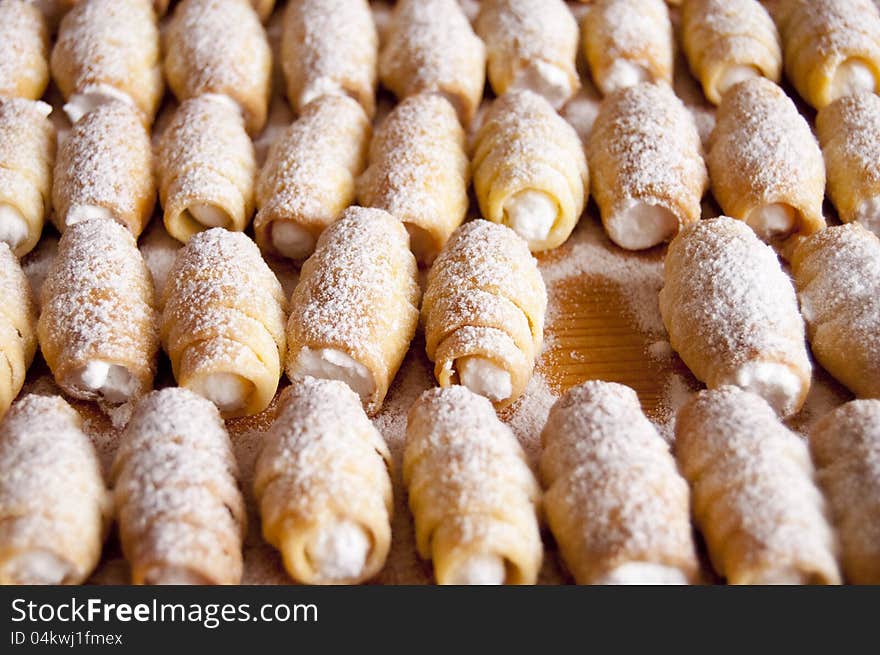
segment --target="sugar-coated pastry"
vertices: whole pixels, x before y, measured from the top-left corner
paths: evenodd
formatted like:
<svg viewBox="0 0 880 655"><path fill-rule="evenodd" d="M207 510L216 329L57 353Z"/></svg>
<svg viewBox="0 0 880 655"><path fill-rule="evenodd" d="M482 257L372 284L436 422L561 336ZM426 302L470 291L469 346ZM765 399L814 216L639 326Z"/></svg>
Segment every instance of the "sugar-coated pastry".
<svg viewBox="0 0 880 655"><path fill-rule="evenodd" d="M725 94L718 109L707 160L713 193L725 214L746 222L764 240L779 246L786 255L799 238L822 229L826 225L822 210L825 186L825 170L821 151L809 126L792 101L779 86L764 78L759 77L739 83Z"/></svg>
<svg viewBox="0 0 880 655"><path fill-rule="evenodd" d="M285 351L285 299L281 284L262 258L256 244L245 234L217 227L195 234L178 253L163 294L162 343L169 356L177 384L209 399L217 406L224 418L253 415L265 410L274 396L280 379L282 358Z"/></svg>
<svg viewBox="0 0 880 655"><path fill-rule="evenodd" d="M525 241L507 227L482 220L464 224L454 233L429 272L421 316L425 332L427 355L434 364L434 375L443 388L457 383L489 399L499 408L510 404L522 394L533 372L535 360L541 352L547 297L543 280Z"/></svg>
<svg viewBox="0 0 880 655"><path fill-rule="evenodd" d="M122 550L130 565L132 584L161 585L239 584L242 576L242 541L246 525L245 505L237 483L237 466L223 421L213 403L185 389L171 387L147 395L137 403L123 434L112 468L111 476Z"/></svg>
<svg viewBox="0 0 880 655"><path fill-rule="evenodd" d="M540 488L513 433L498 419L490 402L459 385L425 391L411 408L408 416L403 467L403 475L415 524L417 550L423 559L432 560L435 580L442 585L535 584L543 554L537 515L541 500Z"/></svg>
<svg viewBox="0 0 880 655"><path fill-rule="evenodd" d="M89 438L83 431L81 418L61 397L27 395L15 404L0 424L0 584L50 585L83 583L97 565L112 514L112 504L103 479L97 455Z"/></svg>
<svg viewBox="0 0 880 655"><path fill-rule="evenodd" d="M19 258L31 251L36 245L42 233L45 218L51 208L52 171L54 164L56 148L56 133L52 122L48 117L52 110L45 102L13 98L0 99L0 242L6 242Z"/></svg>
<svg viewBox="0 0 880 655"><path fill-rule="evenodd" d="M15 255L5 243L0 243L0 296L4 300L0 305L0 417L1 419L23 386L27 370L33 359L37 346L36 328L37 310L28 280L23 272Z"/></svg>
<svg viewBox="0 0 880 655"><path fill-rule="evenodd" d="M272 145L257 180L256 195L258 210L254 223L256 241L263 251L300 261L311 255L322 232L354 201L356 192L356 177L364 170L371 133L370 122L360 105L349 96L329 95L317 99L304 108L302 115L281 134Z"/></svg>
<svg viewBox="0 0 880 655"><path fill-rule="evenodd" d="M159 192L164 212L164 223L169 234L184 242L197 232L216 226L243 232L249 223L254 210L254 185L256 170L254 146L247 134L239 107L225 95L206 94L184 101L177 109L171 122L164 130L157 146L157 163Z"/></svg>
<svg viewBox="0 0 880 655"><path fill-rule="evenodd" d="M825 415L815 426L810 435L810 447L817 471L817 479L827 498L840 542L842 568L847 581L854 584L880 584L880 400L854 400Z"/></svg>
<svg viewBox="0 0 880 655"><path fill-rule="evenodd" d="M349 95L358 101L370 117L374 114L377 73L378 37L368 0L291 0L286 9L281 40L281 63L287 83L287 95L295 111L299 112L314 99L329 94Z"/></svg>
<svg viewBox="0 0 880 655"><path fill-rule="evenodd" d="M286 371L291 380L298 380L306 376L343 381L358 394L368 414L373 415L380 409L389 387L406 354L418 324L420 291L417 262L409 249L407 232L399 220L383 210L351 207L335 222L326 229L318 240L315 252L303 265L298 283L290 301L290 317L287 328L288 348Z"/></svg>
<svg viewBox="0 0 880 655"><path fill-rule="evenodd" d="M792 268L813 354L823 367L858 396L880 398L880 239L856 223L828 228L804 241L794 253Z"/></svg>
<svg viewBox="0 0 880 655"><path fill-rule="evenodd" d="M226 95L240 106L248 131L252 136L261 132L267 117L271 83L271 51L265 31L249 0L183 0L176 6L164 38L165 47L164 68L169 87L180 101L207 93Z"/></svg>
<svg viewBox="0 0 880 655"><path fill-rule="evenodd" d="M706 542L713 568L730 584L840 584L836 539L827 519L825 502L815 483L813 468L806 441L782 424L769 405L758 396L730 385L714 390L701 392L684 405L677 415L675 449L680 470L691 486L693 516Z"/></svg>
<svg viewBox="0 0 880 655"><path fill-rule="evenodd" d="M782 38L786 75L801 96L816 109L820 109L840 97L863 91L874 92L880 90L880 11L871 0L783 0L781 15L778 21Z"/></svg>
<svg viewBox="0 0 880 655"><path fill-rule="evenodd" d="M141 396L152 389L158 349L158 321L151 275L132 235L121 225L113 221L95 219L71 225L61 238L58 251L41 291L42 300L38 331L41 350L60 387L72 397L89 400L100 399L112 404L120 404Z"/></svg>
<svg viewBox="0 0 880 655"><path fill-rule="evenodd" d="M91 219L114 220L126 226L136 238L140 235L152 215L156 197L151 140L135 110L128 104L114 101L100 105L77 122L59 149L54 172L52 196L53 211L52 220L62 233L68 226Z"/></svg>
<svg viewBox="0 0 880 655"><path fill-rule="evenodd" d="M590 8L582 23L583 49L594 83L605 96L619 89L647 82L672 84L674 46L672 27L667 7L663 0L597 0Z"/></svg>
<svg viewBox="0 0 880 655"><path fill-rule="evenodd" d="M696 377L712 389L725 385L734 385L763 397L784 418L801 409L810 387L811 367L806 347L803 320L799 314L794 288L773 250L761 242L746 224L723 216L698 222L685 230L671 243L665 261L664 284L659 297L661 314L673 347Z"/></svg>
<svg viewBox="0 0 880 655"><path fill-rule="evenodd" d="M57 41L51 55L52 75L66 101L63 109L73 123L95 108L109 102L124 102L136 108L145 122L152 123L163 94L164 87L160 59L159 33L152 0L79 0L71 11L62 18Z"/></svg>
<svg viewBox="0 0 880 655"><path fill-rule="evenodd" d="M279 414L266 435L256 464L254 487L259 505L264 538L282 552L285 569L295 581L307 584L358 584L375 576L384 565L391 542L392 487L389 472L391 457L385 441L365 414L358 396L344 382L305 377L284 390L279 399Z"/></svg>
<svg viewBox="0 0 880 655"><path fill-rule="evenodd" d="M880 237L880 131L880 97L873 93L863 92L858 94L845 96L823 108L816 117L816 129L823 152L827 174L827 193L834 204L842 221L851 222L857 221Z"/></svg>
<svg viewBox="0 0 880 655"><path fill-rule="evenodd" d="M397 0L379 60L379 73L382 83L400 99L422 92L435 92L445 96L457 110L460 119L465 125L469 124L481 100L485 83L486 51L484 44L474 33L457 0Z"/></svg>
<svg viewBox="0 0 880 655"><path fill-rule="evenodd" d="M777 29L769 13L758 0L685 0L682 10L682 42L691 70L701 83L706 99L717 105L726 91L739 82L756 77L764 77L774 82L780 82L782 70L782 53Z"/></svg>
<svg viewBox="0 0 880 655"><path fill-rule="evenodd" d="M675 236L683 227L699 220L701 213L701 198L708 186L708 178L702 153L700 137L692 115L666 84L643 83L615 91L603 100L591 133L588 150L593 193L607 234L618 246L633 250L650 248Z"/></svg>
<svg viewBox="0 0 880 655"><path fill-rule="evenodd" d="M411 249L421 264L430 265L452 233L464 220L469 206L468 189L470 174L470 162L466 152L466 135L458 121L455 108L441 95L421 93L405 99L395 107L379 127L370 145L368 167L358 182L358 201L364 206L384 209L403 222L409 234Z"/></svg>
<svg viewBox="0 0 880 655"><path fill-rule="evenodd" d="M43 14L33 3L26 0L0 0L0 41L2 48L0 55L0 97L19 97L36 100L42 96L49 81L49 31Z"/></svg>
<svg viewBox="0 0 880 655"><path fill-rule="evenodd" d="M688 485L679 474L667 444L642 412L636 393L628 387L613 383L590 381L569 390L552 408L542 434L541 474L545 489L543 505L548 524L555 538L566 566L579 584L687 584L696 581L699 569L691 530Z"/></svg>
<svg viewBox="0 0 880 655"><path fill-rule="evenodd" d="M474 186L482 215L488 220L506 225L527 241L530 249L535 252L556 248L569 237L582 213L589 193L589 175L583 145L575 129L554 110L544 98L530 91L511 91L494 101L475 138L473 158Z"/></svg>
<svg viewBox="0 0 880 655"><path fill-rule="evenodd" d="M563 0L483 0L475 26L476 32L485 43L488 60L488 78L497 96L513 90L529 90L541 95L555 108L561 107L579 90L580 83L575 64L579 34L577 22Z"/></svg>

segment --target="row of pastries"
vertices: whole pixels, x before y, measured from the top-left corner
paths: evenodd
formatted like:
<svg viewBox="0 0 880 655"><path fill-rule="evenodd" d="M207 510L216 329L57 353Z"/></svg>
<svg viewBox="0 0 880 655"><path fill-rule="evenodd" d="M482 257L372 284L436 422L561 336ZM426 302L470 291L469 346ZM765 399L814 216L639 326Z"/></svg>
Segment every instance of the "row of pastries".
<svg viewBox="0 0 880 655"><path fill-rule="evenodd" d="M730 584L876 584L880 578L878 499L880 489L880 400L854 400L819 420L807 440L789 430L763 398L732 385L697 393L679 411L674 452L641 410L635 391L620 384L590 381L571 389L554 404L543 430L539 478L534 475L516 438L486 399L459 385L425 391L409 411L402 473L415 525L416 547L440 584L535 584L544 555L541 528L550 528L565 566L579 584L689 584L702 580L690 517L702 534L714 570ZM106 488L96 453L77 413L60 397L28 395L16 402L0 426L0 583L81 583L95 567L114 516L135 584L235 584L241 581L246 514L229 437L215 405L184 388L168 388L142 397L125 429L110 474L112 490ZM349 385L310 377L286 387L256 463L254 487L265 539L279 550L291 579L305 584L353 584L369 580L383 568L391 542L392 490L389 449Z"/></svg>
<svg viewBox="0 0 880 655"><path fill-rule="evenodd" d="M438 583L534 583L543 557L540 528L546 522L577 582L694 582L698 571L689 520L691 508L718 573L732 582L838 582L838 545L805 447L780 421L800 409L812 379L803 323L818 361L860 396L877 397L880 240L864 228L875 188L845 170L864 173L880 112L863 70L820 62L803 74L836 98L817 117L832 199L857 222L824 230L825 162L806 121L778 85L782 62L757 61L753 45L713 54L699 47L733 33L725 3L685 2L682 20L715 29L684 49L709 98L719 95L718 121L705 155L693 118L669 86L669 74L642 71L639 57L665 57L631 39L672 37L664 25L632 31L626 2L596 2L583 22L585 54L599 88L606 94L585 151L576 131L556 112L577 90L578 25L563 2L484 1L473 28L454 0L398 1L381 49L367 2L290 1L283 20L282 61L290 103L300 116L278 136L259 170L252 140L267 122L272 57L260 18L248 0L181 0L161 35L149 0L81 0L61 21L50 65L74 126L58 148L40 91L0 102L0 125L16 194L2 205L2 281L14 301L3 311L4 411L17 396L38 343L60 387L73 398L137 403L111 473L111 503L79 420L64 400L28 396L14 405L0 428L0 469L42 467L41 440L64 433L71 451L56 465L76 467L87 480L58 512L40 513L69 490L57 481L20 490L22 475L9 476L0 496L0 510L12 518L0 577L9 581L79 582L94 568L112 513L136 583L240 581L244 512L223 419L260 413L275 396L283 369L291 380L258 462L255 485L265 539L280 550L290 576L302 582L361 582L384 564L390 541L391 489L387 448L368 418L378 412L420 323L440 389L426 393L411 410L403 468L420 554L433 562ZM623 248L643 249L671 239L660 306L672 345L709 389L682 410L674 459L628 388L590 382L560 399L546 427L539 485L513 435L495 413L522 395L542 348L547 293L533 254L564 243L583 211L591 185L607 234ZM814 459L839 532L845 575L853 582L877 580L876 540L860 518L876 513L880 409L870 401L853 403L849 433L815 437ZM880 25L874 5L846 0L804 4L793 1L780 19L787 60L810 58L786 45L824 17L832 33L859 7ZM184 243L163 292L157 294L136 242L153 212L157 186L167 232ZM62 234L58 255L36 303L16 259L35 246L48 215ZM301 263L300 280L289 300L263 258L265 252ZM179 104L153 150L149 133L162 93L161 70ZM179 388L150 393L160 345L167 352ZM373 135L376 79L401 99ZM700 202L709 182L727 217L700 222ZM758 2L744 6L765 29L746 32L759 40L774 24ZM58 532L58 549L35 545L39 520ZM465 222L471 179L483 219ZM496 100L480 113L486 64ZM115 31L131 37L122 52L106 49ZM638 19L670 21L661 2ZM792 264L794 286L774 253L772 243ZM0 0L0 11L23 11L24 1ZM83 530L79 550L62 547ZM872 52L848 53L870 65ZM243 233L255 212L253 240ZM853 483L868 491L853 502ZM422 290L419 265L430 268Z"/></svg>

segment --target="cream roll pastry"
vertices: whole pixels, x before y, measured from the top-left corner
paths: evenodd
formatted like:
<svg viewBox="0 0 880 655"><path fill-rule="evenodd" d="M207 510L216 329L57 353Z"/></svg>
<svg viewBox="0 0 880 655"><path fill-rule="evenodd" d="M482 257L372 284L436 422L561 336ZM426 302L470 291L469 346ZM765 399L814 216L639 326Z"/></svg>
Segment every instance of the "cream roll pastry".
<svg viewBox="0 0 880 655"><path fill-rule="evenodd" d="M498 95L515 90L530 90L542 96L555 108L560 108L580 89L580 83L575 64L579 34L577 22L563 0L482 0L475 24L476 32L485 43L488 59L488 76L493 90Z"/></svg>
<svg viewBox="0 0 880 655"><path fill-rule="evenodd" d="M571 389L554 404L542 433L541 473L545 488L543 505L548 524L556 540L566 566L579 584L687 584L697 581L699 568L692 536L687 482L679 474L667 444L642 412L637 395L631 388L614 383L589 381Z"/></svg>
<svg viewBox="0 0 880 655"><path fill-rule="evenodd" d="M802 407L810 387L811 367L805 341L804 323L799 312L793 285L772 249L761 242L750 228L740 221L724 216L698 222L683 231L670 245L664 265L664 284L659 297L661 315L672 345L695 376L712 389L725 385L734 385L763 397L781 417L789 417Z"/></svg>
<svg viewBox="0 0 880 655"><path fill-rule="evenodd" d="M709 184L699 135L693 116L666 84L643 83L616 91L603 100L590 136L588 149L592 188L605 229L610 239L623 248L634 250L650 248L674 237L682 228L699 220L701 213L701 198Z"/></svg>
<svg viewBox="0 0 880 655"><path fill-rule="evenodd" d="M522 394L533 372L535 360L541 352L547 296L543 280L525 241L507 227L478 219L464 225L455 232L429 271L421 317L425 332L427 355L434 364L434 375L442 387L460 384L490 400L499 408L509 405Z"/></svg>
<svg viewBox="0 0 880 655"><path fill-rule="evenodd" d="M0 41L3 45L3 51L0 55L0 97L18 97L36 100L42 96L49 82L49 52L50 36L46 21L38 7L28 0L0 0Z"/></svg>
<svg viewBox="0 0 880 655"><path fill-rule="evenodd" d="M842 566L847 582L854 584L880 584L880 400L857 400L845 404L824 416L811 431L809 439L812 455L817 471L817 479L827 498L840 541Z"/></svg>
<svg viewBox="0 0 880 655"><path fill-rule="evenodd" d="M225 95L238 105L243 115L249 135L255 136L262 130L267 118L271 83L272 54L265 31L249 0L183 0L176 5L164 36L164 71L170 88L180 102L207 93Z"/></svg>
<svg viewBox="0 0 880 655"><path fill-rule="evenodd" d="M313 100L325 95L348 95L357 100L369 116L374 114L377 77L378 36L368 0L294 0L289 2L285 11L281 41L281 63L287 84L287 96L296 112L300 112Z"/></svg>
<svg viewBox="0 0 880 655"><path fill-rule="evenodd" d="M300 117L282 132L272 145L257 180L256 195L258 210L254 223L256 241L263 251L302 262L311 255L322 232L355 200L357 176L365 169L371 134L370 123L361 106L351 97L339 95L327 95L315 100L305 107Z"/></svg>
<svg viewBox="0 0 880 655"><path fill-rule="evenodd" d="M823 108L816 117L816 129L823 153L827 172L827 194L834 204L842 221L859 223L880 237L880 168L877 164L880 159L880 97L873 93L863 92L841 98Z"/></svg>
<svg viewBox="0 0 880 655"><path fill-rule="evenodd" d="M36 246L42 233L45 219L51 210L52 175L56 151L56 132L49 115L53 109L45 102L14 98L0 99L0 242L4 242L21 258Z"/></svg>
<svg viewBox="0 0 880 655"><path fill-rule="evenodd" d="M122 102L136 108L142 120L149 124L153 121L164 91L160 57L159 31L152 0L79 0L61 21L58 37L51 55L52 76L65 99L64 110L73 124L97 107L109 102Z"/></svg>
<svg viewBox="0 0 880 655"><path fill-rule="evenodd" d="M880 239L856 223L828 228L805 240L796 250L792 262L792 269L812 351L818 362L837 379L860 397L880 398Z"/></svg>
<svg viewBox="0 0 880 655"><path fill-rule="evenodd" d="M481 39L477 37L457 0L397 0L387 35L380 53L379 73L382 83L400 99L422 92L438 93L446 97L457 110L460 119L467 127L476 112L482 98L485 84L486 49Z"/></svg>
<svg viewBox="0 0 880 655"><path fill-rule="evenodd" d="M541 492L520 445L509 428L498 419L490 401L460 386L426 390L414 404L408 415L403 466L404 483L408 490L410 508L414 517L417 549L422 559L431 559L436 582L443 585L477 585L532 584L536 582L543 555L537 515L541 500Z"/></svg>
<svg viewBox="0 0 880 655"><path fill-rule="evenodd" d="M266 409L275 395L280 378L282 357L285 350L285 299L280 283L263 259L255 243L244 233L213 228L194 235L178 253L163 293L163 312L161 326L162 343L169 356L177 384L207 398L217 406L224 418L254 415Z"/></svg>
<svg viewBox="0 0 880 655"><path fill-rule="evenodd" d="M99 562L103 543L112 517L112 503L103 480L99 460L91 441L84 432L82 418L59 396L28 395L18 400L0 424L0 584L50 585L83 583Z"/></svg>
<svg viewBox="0 0 880 655"><path fill-rule="evenodd" d="M420 294L417 263L409 248L408 235L402 223L384 210L351 207L321 234L314 253L303 265L298 283L291 298L287 335L288 347L286 370L291 380L296 381L307 376L344 381L360 398L368 414L377 413L410 345L418 324Z"/></svg>
<svg viewBox="0 0 880 655"><path fill-rule="evenodd" d="M70 133L59 148L55 166L52 191L53 222L62 233L70 226L93 219L114 220L127 227L136 238L142 233L152 214L156 194L153 166L152 146L150 137L133 108L125 103L113 101L102 105L90 112L74 125Z"/></svg>
<svg viewBox="0 0 880 655"><path fill-rule="evenodd" d="M170 123L163 132L157 147L157 160L159 195L164 211L164 224L169 234L184 243L197 232L216 226L242 232L249 223L254 210L254 187L256 167L254 146L247 134L239 107L225 95L205 94L185 101L178 107Z"/></svg>
<svg viewBox="0 0 880 655"><path fill-rule="evenodd" d="M41 350L59 386L74 398L123 404L152 390L158 347L158 318L151 275L132 235L121 225L112 221L96 219L71 225L62 237L56 257L42 287L42 307L38 329Z"/></svg>
<svg viewBox="0 0 880 655"><path fill-rule="evenodd" d="M237 466L228 434L216 407L209 401L185 389L171 387L149 394L138 402L124 431L111 471L113 489L122 550L130 566L132 583L149 585L220 584L240 584L242 572L242 541L246 527L245 505L237 483Z"/></svg>
<svg viewBox="0 0 880 655"><path fill-rule="evenodd" d="M607 95L617 90L646 82L672 84L674 49L673 32L668 10L663 0L596 0L587 12L581 25L583 49L594 83L603 94Z"/></svg>
<svg viewBox="0 0 880 655"><path fill-rule="evenodd" d="M860 92L877 92L880 88L880 11L871 0L782 0L779 24L782 38L786 75L801 96L816 109L820 109L838 98Z"/></svg>
<svg viewBox="0 0 880 655"><path fill-rule="evenodd" d="M713 567L730 584L764 585L773 584L839 584L841 580L837 560L837 541L828 520L826 504L817 486L806 441L786 427L761 397L731 386L698 393L677 414L675 447L680 470L691 486L694 519L705 540Z"/></svg>
<svg viewBox="0 0 880 655"><path fill-rule="evenodd" d="M391 540L392 487L389 473L391 458L387 445L364 411L359 396L341 381L304 377L283 391L279 399L279 414L267 433L256 464L254 485L266 540L281 551L285 568L295 581L307 584L358 584L375 576L385 563Z"/></svg>
<svg viewBox="0 0 880 655"><path fill-rule="evenodd" d="M558 247L569 237L582 213L589 193L589 174L583 144L573 127L555 111L545 99L530 91L511 91L494 101L474 139L473 166L475 191L482 214L488 220L508 226L527 242L532 253Z"/></svg>
<svg viewBox="0 0 880 655"><path fill-rule="evenodd" d="M4 415L23 386L27 371L37 350L37 337L36 333L37 311L29 282L16 257L6 243L0 243L0 295L3 299L0 309L0 419Z"/></svg>
<svg viewBox="0 0 880 655"><path fill-rule="evenodd" d="M724 97L718 109L707 160L714 195L725 214L745 222L764 240L773 243L787 256L800 238L822 229L826 225L822 210L825 187L825 170L821 151L809 126L792 101L779 86L764 78L755 78L737 84Z"/></svg>
<svg viewBox="0 0 880 655"><path fill-rule="evenodd" d="M700 80L706 99L717 105L726 91L742 81L756 77L764 77L774 82L780 82L782 70L782 53L778 31L769 13L758 0L685 0L682 7L682 42L692 73Z"/></svg>
<svg viewBox="0 0 880 655"><path fill-rule="evenodd" d="M396 106L378 128L370 146L368 167L358 181L358 199L362 205L386 210L404 223L410 238L410 247L420 264L430 265L452 233L465 219L469 204L468 189L470 178L470 164L466 151L466 136L450 103L443 96L422 93L405 99Z"/></svg>

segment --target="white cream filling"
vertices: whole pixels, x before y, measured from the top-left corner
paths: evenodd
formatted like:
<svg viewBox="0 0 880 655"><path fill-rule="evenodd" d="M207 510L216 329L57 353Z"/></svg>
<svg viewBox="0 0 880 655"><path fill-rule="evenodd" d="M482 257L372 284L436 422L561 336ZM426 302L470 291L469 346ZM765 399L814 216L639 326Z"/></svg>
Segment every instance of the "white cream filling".
<svg viewBox="0 0 880 655"><path fill-rule="evenodd" d="M449 584L456 585L503 585L506 579L506 571L504 559L495 555L479 554L468 558L458 565L449 577Z"/></svg>
<svg viewBox="0 0 880 655"><path fill-rule="evenodd" d="M306 554L314 567L325 578L332 580L345 580L359 577L364 569L370 550L370 540L368 534L356 523L346 519L320 529L306 546Z"/></svg>
<svg viewBox="0 0 880 655"><path fill-rule="evenodd" d="M649 248L663 242L676 233L679 223L678 218L669 210L661 206L638 200L634 200L626 207L620 211L608 222L606 227L609 236L615 243L624 248L635 250Z"/></svg>
<svg viewBox="0 0 880 655"><path fill-rule="evenodd" d="M434 240L429 232L417 225L410 223L404 223L409 235L410 243L410 249L419 262L429 263L436 254L436 248Z"/></svg>
<svg viewBox="0 0 880 655"><path fill-rule="evenodd" d="M773 362L751 362L739 369L729 383L760 396L766 400L778 414L788 414L793 408L800 394L802 386L800 378L792 372L790 368L782 364Z"/></svg>
<svg viewBox="0 0 880 655"><path fill-rule="evenodd" d="M475 393L483 396L493 401L501 401L510 397L512 393L512 382L510 374L503 368L491 361L479 356L460 357L456 362L456 367L461 384Z"/></svg>
<svg viewBox="0 0 880 655"><path fill-rule="evenodd" d="M114 220L114 214L107 208L95 205L74 205L68 210L64 224L68 226L94 219L99 220Z"/></svg>
<svg viewBox="0 0 880 655"><path fill-rule="evenodd" d="M203 576L190 570L188 567L171 566L173 567L161 567L150 570L144 577L144 583L148 585L203 585L208 583Z"/></svg>
<svg viewBox="0 0 880 655"><path fill-rule="evenodd" d="M300 108L304 107L314 100L321 97L331 95L347 95L345 89L335 80L329 77L321 77L304 90L300 97Z"/></svg>
<svg viewBox="0 0 880 655"><path fill-rule="evenodd" d="M856 219L860 224L880 237L880 196L874 196L863 201L856 210Z"/></svg>
<svg viewBox="0 0 880 655"><path fill-rule="evenodd" d="M345 383L363 399L371 396L375 388L375 383L372 374L368 368L342 351L328 348L316 349L305 347L300 352L295 367L295 373L302 376L310 376L321 379L332 379L339 380Z"/></svg>
<svg viewBox="0 0 880 655"><path fill-rule="evenodd" d="M717 83L717 90L720 96L723 96L725 92L735 85L743 81L761 76L759 72L754 66L736 64L727 67L719 77Z"/></svg>
<svg viewBox="0 0 880 655"><path fill-rule="evenodd" d="M294 259L301 259L306 257L314 251L316 241L312 234L295 223L280 221L275 221L271 227L271 237L274 248L283 256Z"/></svg>
<svg viewBox="0 0 880 655"><path fill-rule="evenodd" d="M643 82L648 82L653 81L653 77L649 71L642 65L623 59L617 59L609 68L602 83L603 89L603 93L607 95L621 88L626 88L637 85Z"/></svg>
<svg viewBox="0 0 880 655"><path fill-rule="evenodd" d="M190 390L213 402L221 412L229 412L238 410L246 404L250 389L250 384L240 376L233 373L223 372L216 372L197 379L190 386Z"/></svg>
<svg viewBox="0 0 880 655"><path fill-rule="evenodd" d="M573 92L571 80L566 72L558 66L544 61L538 60L519 71L510 87L510 90L530 90L542 96L556 109L562 106L569 98Z"/></svg>
<svg viewBox="0 0 880 655"><path fill-rule="evenodd" d="M94 360L78 371L78 381L77 386L98 394L105 400L111 403L120 403L128 401L137 390L139 385L138 381L129 371L126 367L99 360Z"/></svg>
<svg viewBox="0 0 880 655"><path fill-rule="evenodd" d="M614 569L595 581L594 584L601 585L684 585L688 584L687 578L680 569L648 562L629 562Z"/></svg>
<svg viewBox="0 0 880 655"><path fill-rule="evenodd" d="M546 193L529 189L520 192L508 198L503 207L507 223L517 234L530 243L544 241L548 236L556 220L558 214L557 203Z"/></svg>
<svg viewBox="0 0 880 655"><path fill-rule="evenodd" d="M205 203L194 203L188 207L188 211L196 221L207 227L225 227L231 223L229 215L221 209L213 205Z"/></svg>
<svg viewBox="0 0 880 655"><path fill-rule="evenodd" d="M67 562L50 552L42 550L18 553L6 561L4 566L5 572L4 578L17 584L28 585L53 585L63 583L71 571Z"/></svg>
<svg viewBox="0 0 880 655"><path fill-rule="evenodd" d="M872 71L865 63L857 59L849 59L842 63L835 72L830 85L830 102L838 98L863 92L874 92L876 88L876 82Z"/></svg>
<svg viewBox="0 0 880 655"><path fill-rule="evenodd" d="M797 220L797 213L791 206L780 203L774 203L756 209L751 212L746 221L759 237L764 240L768 240L789 234L795 227Z"/></svg>
<svg viewBox="0 0 880 655"><path fill-rule="evenodd" d="M0 203L0 242L6 242L13 250L28 237L28 228L27 223L18 208L8 203Z"/></svg>
<svg viewBox="0 0 880 655"><path fill-rule="evenodd" d="M62 108L72 123L75 123L86 114L100 106L113 101L119 101L134 107L134 103L129 95L111 86L102 84L85 87L82 91L71 96L69 100Z"/></svg>

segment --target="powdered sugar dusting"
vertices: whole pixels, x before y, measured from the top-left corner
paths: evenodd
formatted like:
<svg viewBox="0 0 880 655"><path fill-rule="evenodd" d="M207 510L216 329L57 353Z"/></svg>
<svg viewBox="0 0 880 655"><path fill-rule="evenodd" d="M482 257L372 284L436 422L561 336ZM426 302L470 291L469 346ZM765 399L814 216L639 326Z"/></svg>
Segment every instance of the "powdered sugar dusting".
<svg viewBox="0 0 880 655"><path fill-rule="evenodd" d="M390 28L380 56L379 66L382 83L401 98L423 91L442 93L451 99L465 123L469 123L483 92L485 77L485 46L475 34L456 0L399 0L395 7Z"/></svg>
<svg viewBox="0 0 880 655"><path fill-rule="evenodd" d="M218 583L237 583L241 576L241 538L245 521L244 507L236 481L237 470L229 439L214 405L183 389L167 389L147 396L137 407L128 425L113 468L114 492L118 509L123 548L139 582L154 567L178 567L197 572L207 581Z"/></svg>
<svg viewBox="0 0 880 655"><path fill-rule="evenodd" d="M645 561L680 569L684 579L694 579L698 568L691 532L687 484L679 475L668 447L642 413L635 391L614 383L588 382L569 391L555 404L543 433L544 447L541 462L542 476L546 486L545 507L550 523L563 550L570 558L568 564L580 584L588 583L631 561Z"/></svg>
<svg viewBox="0 0 880 655"><path fill-rule="evenodd" d="M708 539L708 544L720 573L735 583L768 579L777 571L792 570L805 577L805 581L839 582L833 533L827 521L823 499L814 483L812 466L805 442L779 422L770 406L757 396L728 386L716 391L703 392L683 409L677 429L676 451L684 475L691 481L695 515ZM753 545L745 553L724 548L726 544L736 538L748 538ZM718 507L726 509L722 520Z"/></svg>
<svg viewBox="0 0 880 655"><path fill-rule="evenodd" d="M0 59L0 96L15 96L38 97L48 81L48 31L38 10L26 2L18 0L4 0L0 5L0 41L3 45L3 55Z"/></svg>

